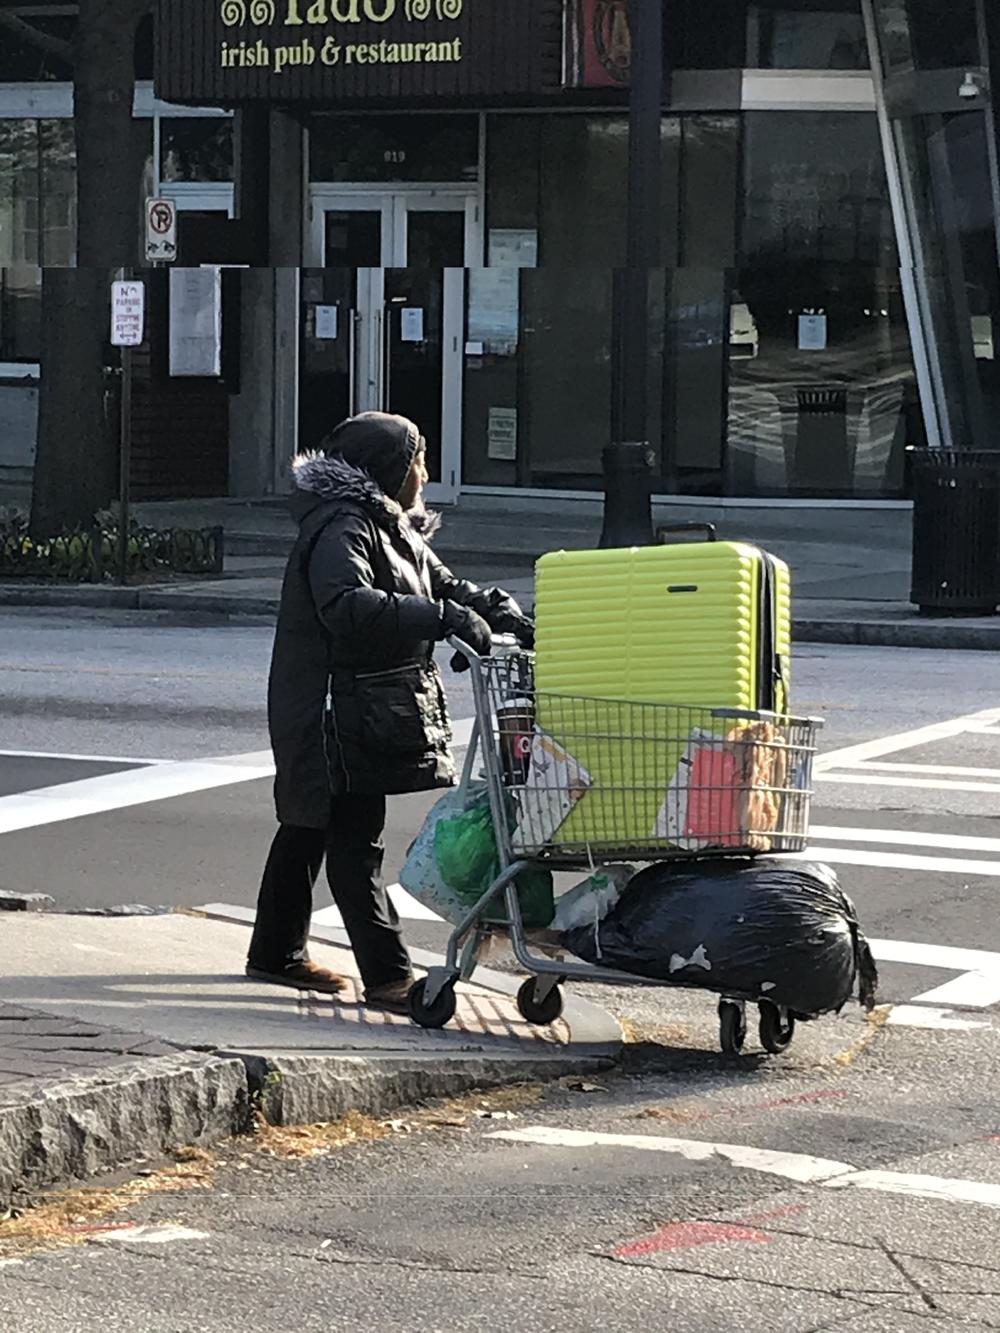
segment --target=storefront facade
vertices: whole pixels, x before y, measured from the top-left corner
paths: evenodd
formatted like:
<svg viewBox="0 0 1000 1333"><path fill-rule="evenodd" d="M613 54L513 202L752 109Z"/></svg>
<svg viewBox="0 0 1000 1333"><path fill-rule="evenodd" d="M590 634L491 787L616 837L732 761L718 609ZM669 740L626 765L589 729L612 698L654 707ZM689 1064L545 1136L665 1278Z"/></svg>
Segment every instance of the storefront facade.
<svg viewBox="0 0 1000 1333"><path fill-rule="evenodd" d="M254 222L262 239L243 281L239 386L230 394L227 467L232 494L265 495L287 487L287 461L350 412L376 407L411 414L425 427L439 503L472 491L586 495L601 487L601 451L611 435L613 273L625 260L629 45L626 0L349 0L162 0L154 41L155 87L141 93L153 110L144 194L158 188L197 210ZM955 437L971 411L966 396L992 397L998 292L988 117L962 87L965 73L984 84L982 33L928 18L934 8L914 0L672 0L666 5L665 94L662 122L662 268L650 274L650 401L647 426L662 494L781 502L900 503L905 495L905 445L942 441L942 404L953 400ZM914 249L914 162L900 159L905 101L893 100L883 47L913 9L940 67L936 94L944 154L930 198L950 194L959 210L948 226L926 215ZM932 297L956 280L956 263L968 303L965 312ZM937 237L952 240L952 270L938 279ZM942 364L941 341L961 347L961 366ZM222 248L200 259L237 262Z"/></svg>

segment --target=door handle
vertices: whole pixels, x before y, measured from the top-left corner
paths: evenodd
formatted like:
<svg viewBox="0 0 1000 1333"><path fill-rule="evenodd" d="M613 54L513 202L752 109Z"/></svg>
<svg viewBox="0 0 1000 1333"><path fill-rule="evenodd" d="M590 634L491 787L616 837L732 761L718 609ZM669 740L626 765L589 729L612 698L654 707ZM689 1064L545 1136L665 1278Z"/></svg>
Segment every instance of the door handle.
<svg viewBox="0 0 1000 1333"><path fill-rule="evenodd" d="M353 417L357 412L357 339L358 325L360 317L357 311L351 310L348 317L348 416Z"/></svg>
<svg viewBox="0 0 1000 1333"><path fill-rule="evenodd" d="M381 311L382 327L383 391L383 411L391 412L391 351L392 329L392 308L387 306Z"/></svg>

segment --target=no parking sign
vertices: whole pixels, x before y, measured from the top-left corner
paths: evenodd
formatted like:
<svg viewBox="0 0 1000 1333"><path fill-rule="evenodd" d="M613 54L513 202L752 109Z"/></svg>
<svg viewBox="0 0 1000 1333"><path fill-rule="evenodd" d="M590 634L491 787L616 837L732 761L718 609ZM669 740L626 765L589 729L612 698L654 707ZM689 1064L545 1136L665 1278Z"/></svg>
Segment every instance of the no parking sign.
<svg viewBox="0 0 1000 1333"><path fill-rule="evenodd" d="M145 217L145 257L147 262L173 262L177 257L177 207L173 200L165 198L148 198L146 202Z"/></svg>

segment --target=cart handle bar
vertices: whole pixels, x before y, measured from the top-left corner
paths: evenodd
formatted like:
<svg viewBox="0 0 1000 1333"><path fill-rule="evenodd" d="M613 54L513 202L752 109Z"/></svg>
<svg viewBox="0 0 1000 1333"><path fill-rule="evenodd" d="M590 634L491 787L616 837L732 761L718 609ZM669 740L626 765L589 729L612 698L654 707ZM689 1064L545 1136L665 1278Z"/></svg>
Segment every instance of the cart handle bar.
<svg viewBox="0 0 1000 1333"><path fill-rule="evenodd" d="M485 660L485 656L478 653L456 635L449 635L446 640L447 644L458 653L471 662L479 662ZM493 647L509 650L519 650L519 644L517 639L514 635L506 634L494 634L492 638Z"/></svg>

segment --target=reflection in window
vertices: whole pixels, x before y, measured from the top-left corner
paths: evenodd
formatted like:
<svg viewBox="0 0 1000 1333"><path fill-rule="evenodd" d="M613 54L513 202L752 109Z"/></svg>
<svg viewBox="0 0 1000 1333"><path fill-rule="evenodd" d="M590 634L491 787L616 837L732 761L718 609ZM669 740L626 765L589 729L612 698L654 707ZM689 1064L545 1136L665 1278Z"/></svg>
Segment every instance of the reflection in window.
<svg viewBox="0 0 1000 1333"><path fill-rule="evenodd" d="M892 223L875 118L864 114L804 113L752 113L745 117L744 224L740 263L730 317L728 483L733 494L859 496L901 494L904 445L919 442L920 419L907 326L901 297Z"/></svg>
<svg viewBox="0 0 1000 1333"><path fill-rule="evenodd" d="M817 4L793 4L786 0L770 3L762 0L747 7L747 67L786 69L857 70L869 68L864 26L859 0L822 0Z"/></svg>
<svg viewBox="0 0 1000 1333"><path fill-rule="evenodd" d="M76 213L75 155L72 121L24 119L0 120L0 268L16 265L67 266L73 263L75 247Z"/></svg>
<svg viewBox="0 0 1000 1333"><path fill-rule="evenodd" d="M211 118L164 117L161 121L161 180L165 183L200 182L231 182L234 178L233 126L231 119L215 117Z"/></svg>

